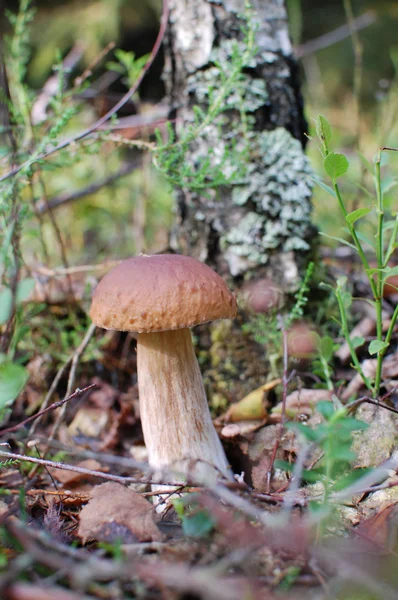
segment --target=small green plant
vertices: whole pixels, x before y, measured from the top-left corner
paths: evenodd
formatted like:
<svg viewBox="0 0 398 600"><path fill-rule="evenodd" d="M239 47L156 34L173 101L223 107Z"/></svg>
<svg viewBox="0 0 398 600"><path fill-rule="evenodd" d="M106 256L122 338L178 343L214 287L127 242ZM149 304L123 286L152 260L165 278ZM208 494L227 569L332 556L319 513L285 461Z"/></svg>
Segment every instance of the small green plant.
<svg viewBox="0 0 398 600"><path fill-rule="evenodd" d="M206 537L213 529L215 525L215 521L211 514L205 509L199 506L195 498L195 494L189 494L183 497L173 500L173 505L179 518L181 519L183 531L186 536L197 538Z"/></svg>
<svg viewBox="0 0 398 600"><path fill-rule="evenodd" d="M243 330L252 335L254 340L258 343L265 346L267 358L270 364L270 378L277 378L281 372L281 363L283 355L283 335L280 322L277 317L277 309L274 309L266 314L261 313L253 314L248 322L243 325ZM304 316L304 309L308 301L309 283L314 271L314 262L309 262L301 284L294 297L294 303L289 313L285 315L283 320L285 329L289 327L296 321L300 319Z"/></svg>
<svg viewBox="0 0 398 600"><path fill-rule="evenodd" d="M332 378L333 374L333 370L331 365L334 353L338 346L330 336L326 335L318 338L316 355L312 362L312 373L320 378L321 382L320 387L325 387L331 391L334 389Z"/></svg>
<svg viewBox="0 0 398 600"><path fill-rule="evenodd" d="M323 422L312 428L302 423L292 421L287 423L286 427L295 431L302 436L313 449L318 448L322 451L316 466L310 469L303 469L299 476L308 483L322 483L324 491L322 500L315 503L326 507L329 501L331 493L345 489L364 475L365 469L351 469L351 464L357 456L351 449L353 439L352 436L353 432L368 429L367 424L348 415L347 408L341 405L335 397L336 407L331 401L322 401L317 404L317 411L323 416ZM276 466L290 472L294 471L294 465L282 460L276 462Z"/></svg>
<svg viewBox="0 0 398 600"><path fill-rule="evenodd" d="M369 301L375 309L376 325L376 339L370 342L368 349L370 355L377 355L376 377L372 378L364 374L355 348L365 340L351 339L348 323L348 313L353 299L347 288L345 277L339 278L335 289L340 315L340 322L342 331L350 350L353 367L357 370L366 386L375 398L379 398L381 383L383 358L389 346L398 316L398 306L395 307L387 332L383 335L382 311L383 293L386 282L390 276L398 274L398 267L391 267L389 264L393 254L397 247L398 229L398 213L388 215L384 203L384 189L381 176L381 157L384 149L380 147L373 165L362 156L360 157L365 168L371 175L375 191L372 201L367 205L349 212L343 197L338 180L346 173L349 167L349 162L343 154L335 153L331 150L332 131L328 122L322 115L316 119L316 130L324 160L324 168L332 183L331 187L322 181L313 180L336 200L344 218L350 240L334 237L337 241L350 247L358 256L366 275L372 295ZM358 227L358 221L365 220L370 221L373 216L377 217L373 237L366 236ZM372 267L368 254L369 250L374 254L376 266Z"/></svg>
<svg viewBox="0 0 398 600"><path fill-rule="evenodd" d="M137 58L136 57L134 52L125 51L121 49L114 50L117 61L109 61L106 66L111 70L126 76L124 82L127 87L131 88L139 76L143 68L148 61L149 55L147 54Z"/></svg>
<svg viewBox="0 0 398 600"><path fill-rule="evenodd" d="M246 1L246 11L241 14L243 41L231 40L228 49L221 49L214 52L210 59L213 66L212 78L216 83L211 85L205 82L202 90L204 110L198 106L193 107L192 123L186 126L177 139L173 124L167 123L167 142L165 143L159 130L156 133L157 145L152 149L154 164L163 174L172 186L207 194L209 189L216 190L221 187L243 182L247 176L250 128L249 104L251 111L254 110L253 101L246 98L248 92L243 70L250 68L257 50L255 42L255 32L256 28L250 3ZM192 154L192 146L199 148L201 137L207 135L209 127L214 128L214 139L225 139L222 148L212 150L204 156L195 151L195 162L187 161L187 155ZM225 136L225 129L231 130L228 114L232 110L239 110L240 120L232 134ZM224 53L229 54L226 60Z"/></svg>

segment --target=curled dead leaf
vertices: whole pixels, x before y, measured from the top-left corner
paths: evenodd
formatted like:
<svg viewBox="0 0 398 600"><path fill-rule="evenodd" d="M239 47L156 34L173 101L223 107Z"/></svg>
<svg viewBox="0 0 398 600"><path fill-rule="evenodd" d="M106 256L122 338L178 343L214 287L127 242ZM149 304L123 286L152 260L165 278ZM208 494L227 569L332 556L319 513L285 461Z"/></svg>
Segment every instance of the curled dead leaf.
<svg viewBox="0 0 398 600"><path fill-rule="evenodd" d="M227 412L224 416L224 421L233 423L241 421L262 420L268 418L267 401L267 394L279 384L281 383L281 379L275 379L265 384L254 390L238 402L230 406Z"/></svg>

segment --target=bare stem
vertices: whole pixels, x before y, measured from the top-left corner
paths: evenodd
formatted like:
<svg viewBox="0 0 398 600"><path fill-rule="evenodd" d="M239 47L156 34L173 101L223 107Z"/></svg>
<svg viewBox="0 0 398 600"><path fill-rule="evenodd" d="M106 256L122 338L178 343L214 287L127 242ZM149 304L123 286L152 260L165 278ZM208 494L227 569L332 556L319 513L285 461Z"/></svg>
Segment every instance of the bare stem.
<svg viewBox="0 0 398 600"><path fill-rule="evenodd" d="M211 479L215 480L220 473L231 479L231 472L220 441L212 423L199 366L197 362L189 329L181 329L172 331L139 334L137 348L137 365L140 395L140 403L141 419L145 441L148 451L150 465L156 469L171 467L196 480Z"/></svg>

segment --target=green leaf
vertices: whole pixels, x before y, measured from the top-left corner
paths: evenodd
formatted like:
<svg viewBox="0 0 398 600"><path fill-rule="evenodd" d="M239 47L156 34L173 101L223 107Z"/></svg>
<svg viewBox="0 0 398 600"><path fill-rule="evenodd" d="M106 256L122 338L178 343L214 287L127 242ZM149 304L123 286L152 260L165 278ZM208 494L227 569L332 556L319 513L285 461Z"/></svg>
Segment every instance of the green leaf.
<svg viewBox="0 0 398 600"><path fill-rule="evenodd" d="M304 437L310 441L320 441L324 436L324 432L318 428L314 429L307 426L301 423L291 421L291 422L286 423L286 428L295 430L302 434Z"/></svg>
<svg viewBox="0 0 398 600"><path fill-rule="evenodd" d="M376 245L377 244L373 241L367 236L363 234L364 233L360 231L356 231L356 236L357 234L358 239L370 246L373 249L375 249Z"/></svg>
<svg viewBox="0 0 398 600"><path fill-rule="evenodd" d="M356 348L361 347L365 342L366 341L364 337L358 336L354 336L351 340L353 347Z"/></svg>
<svg viewBox="0 0 398 600"><path fill-rule="evenodd" d="M6 288L0 292L0 326L8 321L11 315L12 305L12 291L8 288Z"/></svg>
<svg viewBox="0 0 398 600"><path fill-rule="evenodd" d="M339 461L350 462L356 459L356 453L352 451L349 447L345 447L343 444L332 449L329 455L329 458L335 461Z"/></svg>
<svg viewBox="0 0 398 600"><path fill-rule="evenodd" d="M395 179L391 179L384 182L382 182L381 190L383 194L385 194L398 185L398 178L393 178Z"/></svg>
<svg viewBox="0 0 398 600"><path fill-rule="evenodd" d="M346 215L346 221L352 225L359 219L365 216L370 213L373 209L373 207L369 208L367 207L363 207L365 208L361 208L357 209Z"/></svg>
<svg viewBox="0 0 398 600"><path fill-rule="evenodd" d="M205 537L212 530L215 524L215 521L207 510L199 510L189 516L185 516L182 521L182 526L184 534L190 537L200 538Z"/></svg>
<svg viewBox="0 0 398 600"><path fill-rule="evenodd" d="M326 118L319 114L315 123L316 127L316 131L319 138L323 144L326 150L327 150L332 137L331 127L329 123Z"/></svg>
<svg viewBox="0 0 398 600"><path fill-rule="evenodd" d="M322 189L335 198L336 198L336 195L333 189L325 183L322 181L317 179L310 176L308 176L311 181L312 181Z"/></svg>
<svg viewBox="0 0 398 600"><path fill-rule="evenodd" d="M363 477L370 473L374 469L370 468L358 468L343 476L337 480L334 484L331 489L334 491L339 491L344 489L350 486L355 483Z"/></svg>
<svg viewBox="0 0 398 600"><path fill-rule="evenodd" d="M338 428L340 428L340 430L344 430L348 432L363 430L364 430L368 429L369 425L369 424L354 418L348 417L346 417L338 423Z"/></svg>
<svg viewBox="0 0 398 600"><path fill-rule="evenodd" d="M383 272L383 269L373 268L368 268L370 269L365 269L366 273L370 276L371 276L375 274L379 274L377 273Z"/></svg>
<svg viewBox="0 0 398 600"><path fill-rule="evenodd" d="M18 395L24 386L28 378L28 373L26 369L20 365L14 364L10 362L3 362L0 366L0 409L2 409L15 400Z"/></svg>
<svg viewBox="0 0 398 600"><path fill-rule="evenodd" d="M370 161L360 152L358 150L358 155L363 165L369 173L373 175L374 171L374 167Z"/></svg>
<svg viewBox="0 0 398 600"><path fill-rule="evenodd" d="M325 360L328 361L332 358L334 350L334 340L329 336L323 336L320 340L319 349L320 353Z"/></svg>
<svg viewBox="0 0 398 600"><path fill-rule="evenodd" d="M18 283L16 294L16 302L17 304L21 303L27 299L30 295L35 285L35 280L32 278L26 278Z"/></svg>
<svg viewBox="0 0 398 600"><path fill-rule="evenodd" d="M329 401L325 400L326 401L321 401L317 403L316 408L319 413L327 420L331 418L335 411L333 403Z"/></svg>
<svg viewBox="0 0 398 600"><path fill-rule="evenodd" d="M348 161L343 154L330 153L324 160L324 167L327 174L334 180L335 180L345 174L348 169L349 165Z"/></svg>
<svg viewBox="0 0 398 600"><path fill-rule="evenodd" d="M355 246L349 242L340 237L332 236L326 234L322 232L318 232L321 233L319 234L329 239L331 239L338 242L351 248L356 252L357 252L357 250Z"/></svg>
<svg viewBox="0 0 398 600"><path fill-rule="evenodd" d="M314 483L320 480L324 477L324 470L320 468L318 469L314 469L308 470L304 469L300 474L300 477L304 480L309 483ZM293 472L295 464L284 460L279 459L274 461L274 466L277 468L285 471L289 473Z"/></svg>
<svg viewBox="0 0 398 600"><path fill-rule="evenodd" d="M294 463L291 463L285 460L280 459L276 459L274 462L274 467L278 469L283 470L287 472L292 472L294 467Z"/></svg>
<svg viewBox="0 0 398 600"><path fill-rule="evenodd" d="M372 355L376 354L385 349L389 347L389 343L381 340L372 340L369 345L368 351L370 355Z"/></svg>
<svg viewBox="0 0 398 600"><path fill-rule="evenodd" d="M386 274L384 278L385 279L386 279L391 276L398 275L398 265L394 267L387 267L383 270Z"/></svg>

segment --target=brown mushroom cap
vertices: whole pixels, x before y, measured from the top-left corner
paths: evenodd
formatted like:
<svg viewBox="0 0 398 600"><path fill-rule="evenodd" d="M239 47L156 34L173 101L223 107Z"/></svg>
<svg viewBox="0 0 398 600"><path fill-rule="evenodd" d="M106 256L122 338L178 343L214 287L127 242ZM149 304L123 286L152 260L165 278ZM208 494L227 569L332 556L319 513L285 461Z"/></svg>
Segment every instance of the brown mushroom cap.
<svg viewBox="0 0 398 600"><path fill-rule="evenodd" d="M232 318L236 316L236 299L221 277L209 267L193 258L179 255L165 254L150 256L144 255L127 259L109 271L99 283L94 293L90 313L91 318L97 326L107 329L143 333L156 332L191 327L208 321L225 318Z"/></svg>

